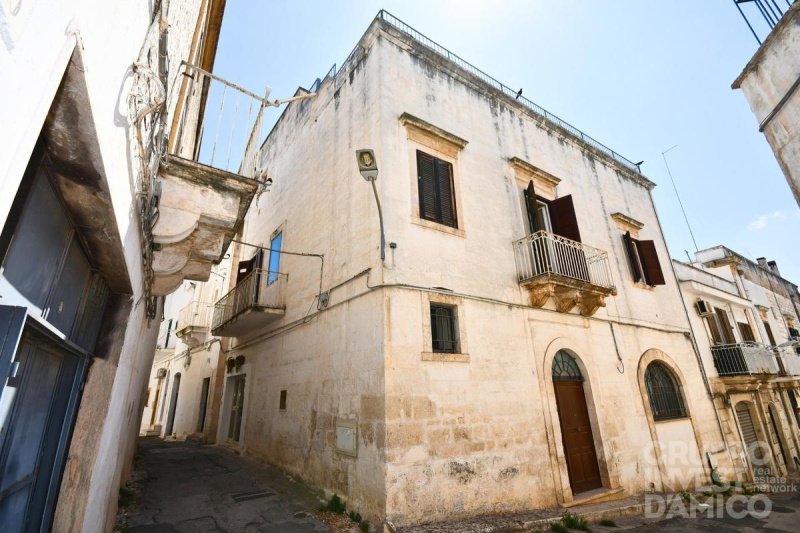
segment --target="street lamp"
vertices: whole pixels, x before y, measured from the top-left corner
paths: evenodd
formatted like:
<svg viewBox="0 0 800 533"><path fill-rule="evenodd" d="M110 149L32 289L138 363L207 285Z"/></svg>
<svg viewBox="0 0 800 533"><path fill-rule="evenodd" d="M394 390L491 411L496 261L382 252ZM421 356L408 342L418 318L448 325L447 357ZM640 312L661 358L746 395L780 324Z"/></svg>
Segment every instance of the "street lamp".
<svg viewBox="0 0 800 533"><path fill-rule="evenodd" d="M385 242L383 220L381 207L375 183L378 176L378 169L373 149L360 149L355 152L360 173L365 180L371 183L372 188L377 205L380 225L381 239L381 260L385 261Z"/></svg>

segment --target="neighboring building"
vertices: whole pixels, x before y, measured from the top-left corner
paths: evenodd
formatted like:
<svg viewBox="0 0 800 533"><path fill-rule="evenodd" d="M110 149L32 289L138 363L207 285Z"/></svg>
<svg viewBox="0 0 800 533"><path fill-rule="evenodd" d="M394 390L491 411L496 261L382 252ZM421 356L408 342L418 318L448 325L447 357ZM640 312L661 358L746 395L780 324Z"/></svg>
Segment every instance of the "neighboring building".
<svg viewBox="0 0 800 533"><path fill-rule="evenodd" d="M768 11L750 15L754 23L762 17L772 29L754 55L732 85L735 90L741 88L759 124L759 131L764 133L788 182L796 200L800 206L800 89L800 12L800 2L793 1L783 14L779 3L773 2ZM757 40L759 34L754 30ZM737 4L745 2L737 0Z"/></svg>
<svg viewBox="0 0 800 533"><path fill-rule="evenodd" d="M233 255L236 287L216 304L212 332L230 341L224 358L244 358L225 378L218 441L284 468L329 491L345 496L349 505L374 522L386 519L399 525L613 498L653 490L674 490L708 481L713 466L730 479L734 472L651 197L653 183L639 173L638 166L528 101L382 10L343 65L316 84L317 98L289 105L260 150L258 172L275 182L271 191L251 206ZM378 170L376 195L359 174L355 151L374 148ZM380 199L387 246L382 250L375 198Z"/></svg>
<svg viewBox="0 0 800 533"><path fill-rule="evenodd" d="M762 259L755 263L723 246L698 251L694 265L674 261L676 273L680 281L693 330L708 373L716 405L725 430L726 442L735 461L737 480L767 484L769 476L783 476L797 471L800 466L800 347L791 341L799 341L797 304L798 300L797 286L780 277L777 266Z"/></svg>
<svg viewBox="0 0 800 533"><path fill-rule="evenodd" d="M212 443L216 441L219 399L221 392L218 371L223 366L219 360L220 348L220 339L211 335L211 326L213 305L223 294L230 261L226 259L220 266L212 270L212 276L207 283L185 282L181 288L167 297L164 307L164 313L151 372L139 434L182 438L190 436Z"/></svg>
<svg viewBox="0 0 800 533"><path fill-rule="evenodd" d="M210 78L225 1L219 0L112 2L93 0L27 2L0 0L0 68L4 82L0 87L0 226L0 372L3 377L0 401L0 531L110 531L116 512L118 489L130 469L158 327L153 322L161 311L163 297L185 279L207 280L211 266L219 261L259 185L244 168L234 175L202 157L210 151L200 145L200 134L218 78ZM265 102L256 98L253 115L258 125ZM254 127L246 123L246 136Z"/></svg>

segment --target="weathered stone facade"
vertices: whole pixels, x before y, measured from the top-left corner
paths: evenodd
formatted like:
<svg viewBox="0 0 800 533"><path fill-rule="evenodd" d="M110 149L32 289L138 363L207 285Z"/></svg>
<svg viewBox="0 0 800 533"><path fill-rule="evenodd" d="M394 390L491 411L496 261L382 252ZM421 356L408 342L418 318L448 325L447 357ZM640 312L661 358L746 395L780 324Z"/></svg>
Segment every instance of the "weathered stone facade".
<svg viewBox="0 0 800 533"><path fill-rule="evenodd" d="M338 73L321 81L315 98L288 106L260 152L260 170L274 185L250 208L233 260L246 261L281 235L283 248L273 266L288 275L281 317L233 337L225 357L243 355L246 361L238 374L246 379L241 439L229 445L282 467L348 499L348 505L375 522L412 523L521 510L653 490L668 490L707 481L711 465L733 477L733 467L690 331L690 325L650 195L652 182L592 144L541 115L379 17L374 21ZM607 266L608 280L595 280L595 273L549 277L555 285L537 296L522 280L513 242L530 236L523 192L532 181L543 203L571 197L582 242L556 240ZM575 489L567 456L552 366L558 353L574 359L581 377L600 488L588 494ZM421 215L417 151L436 157L452 170L453 222L441 224ZM685 407L680 416L654 417L645 377L652 363L668 369ZM359 176L354 154L360 148L374 148L380 173L376 183L388 242L382 261L378 217L371 187ZM456 310L457 349L443 351L434 346L431 305ZM648 279L632 276L625 234L652 244ZM229 417L231 375L223 396L220 443Z"/></svg>
<svg viewBox="0 0 800 533"><path fill-rule="evenodd" d="M25 397L51 395L68 405L61 419L48 419L48 428L60 428L57 437L45 436L41 462L34 472L39 477L53 465L49 481L35 484L30 502L46 499L42 509L27 508L27 528L40 529L34 522L42 517L41 529L60 531L110 531L116 512L119 485L125 480L134 453L147 380L158 329L152 321L161 309L161 302L152 297L151 240L142 229L143 214L157 204L152 188L155 181L151 144L165 132L156 116L167 121L179 106L176 100L164 101L176 77L181 60L198 60L212 65L224 3L212 0L111 3L91 0L70 0L56 3L4 2L0 11L0 69L3 73L0 120L4 125L0 147L0 219L4 228L0 257L9 259L11 236L23 235L19 220L26 207L34 179L62 206L77 250L70 268L89 268L97 284L108 288L106 300L89 291L71 294L47 308L31 300L5 267L0 275L0 301L4 309L12 306L24 309L23 341L33 330L44 332L45 344L78 360L79 370L72 381L54 392L43 385ZM72 300L81 301L76 320L82 322L93 305L100 309L91 317L100 332L96 344L76 341L73 327L55 323L52 316ZM48 373L31 363L20 371L24 383L2 382L3 437L16 431L16 419L6 426L6 415L26 407L19 394L14 404L12 388L24 392L26 379L46 380ZM58 264L34 266L66 290L81 291L81 279L62 277L68 258ZM4 486L2 529L25 512L25 504L10 511ZM49 246L53 231L44 233L24 252L30 258ZM57 208L39 213L39 220L55 220ZM34 446L38 437L30 430L28 446ZM36 364L47 365L45 357L36 357ZM11 351L17 362L27 356Z"/></svg>
<svg viewBox="0 0 800 533"><path fill-rule="evenodd" d="M800 464L800 413L797 408L800 389L800 351L788 343L797 337L797 286L781 277L775 264L762 259L755 263L722 246L699 251L696 255L696 263L692 265L674 261L694 332L713 391L715 404L724 429L726 445L734 462L736 480L766 486L769 475L779 477L796 472Z"/></svg>
<svg viewBox="0 0 800 533"><path fill-rule="evenodd" d="M742 89L753 113L759 123L759 131L764 133L787 180L796 200L800 206L800 90L800 4L794 2L787 10L732 85L733 89Z"/></svg>

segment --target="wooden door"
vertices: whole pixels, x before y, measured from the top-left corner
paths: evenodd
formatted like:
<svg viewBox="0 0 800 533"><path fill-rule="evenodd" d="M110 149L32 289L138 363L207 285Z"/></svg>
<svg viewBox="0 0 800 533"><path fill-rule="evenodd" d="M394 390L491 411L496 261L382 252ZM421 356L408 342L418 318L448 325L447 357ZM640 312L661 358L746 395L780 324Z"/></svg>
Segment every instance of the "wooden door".
<svg viewBox="0 0 800 533"><path fill-rule="evenodd" d="M243 411L245 380L245 376L236 376L231 378L233 387L231 409L229 422L228 435L228 440L239 443L240 438L240 434Z"/></svg>
<svg viewBox="0 0 800 533"><path fill-rule="evenodd" d="M598 488L602 486L597 458L582 380L554 380L554 385L564 448L571 487L574 494Z"/></svg>
<svg viewBox="0 0 800 533"><path fill-rule="evenodd" d="M752 418L748 404L744 402L741 402L736 405L735 409L746 451L751 463L754 478L761 477L761 473L770 470L763 453L763 449L759 443L754 422Z"/></svg>

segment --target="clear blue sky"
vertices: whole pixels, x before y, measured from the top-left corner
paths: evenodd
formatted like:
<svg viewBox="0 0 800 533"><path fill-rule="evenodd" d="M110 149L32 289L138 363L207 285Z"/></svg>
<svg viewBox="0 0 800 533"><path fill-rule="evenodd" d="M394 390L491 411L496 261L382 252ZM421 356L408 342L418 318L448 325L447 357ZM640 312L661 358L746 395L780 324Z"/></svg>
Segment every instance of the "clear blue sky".
<svg viewBox="0 0 800 533"><path fill-rule="evenodd" d="M257 93L271 85L273 99L291 96L299 85L305 87L344 60L381 7L442 45L511 87L524 87L524 95L634 161L644 160L642 172L658 184L654 195L672 256L684 260L694 248L660 153L677 144L667 157L700 249L722 243L752 259L763 256L777 261L783 276L800 285L799 243L800 211L766 141L762 135L741 91L733 91L730 86L758 46L730 0L608 1L413 0L376 2L304 0L250 1L228 1L214 72ZM273 122L281 111L271 109Z"/></svg>

